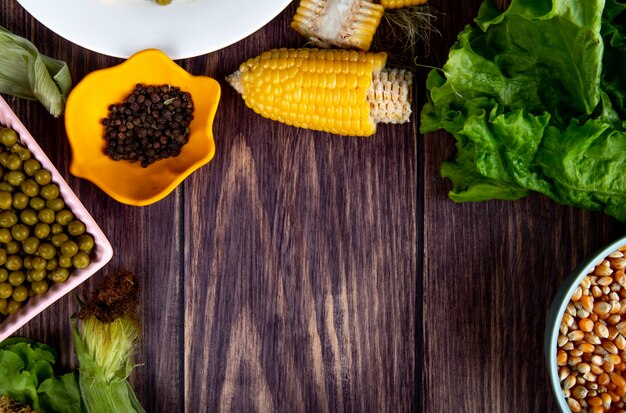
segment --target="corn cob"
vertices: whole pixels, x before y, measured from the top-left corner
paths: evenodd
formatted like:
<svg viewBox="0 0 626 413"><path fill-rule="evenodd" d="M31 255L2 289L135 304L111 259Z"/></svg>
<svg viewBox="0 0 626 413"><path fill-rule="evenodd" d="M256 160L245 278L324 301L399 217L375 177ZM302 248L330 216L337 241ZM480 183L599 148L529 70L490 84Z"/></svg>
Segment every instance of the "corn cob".
<svg viewBox="0 0 626 413"><path fill-rule="evenodd" d="M380 0L381 6L385 9L394 9L424 4L428 1L426 0Z"/></svg>
<svg viewBox="0 0 626 413"><path fill-rule="evenodd" d="M227 77L227 81L241 94L247 106L262 116L294 126L329 132L341 135L368 136L376 132L376 123L403 123L409 120L412 79L411 73L403 70L385 69L386 54L340 50L294 49L278 49L266 52L241 64L239 70Z"/></svg>
<svg viewBox="0 0 626 413"><path fill-rule="evenodd" d="M293 20L291 27L309 39L318 46L326 48L333 46L341 48L354 48L362 50L368 50L384 12L383 6L364 0L301 0Z"/></svg>

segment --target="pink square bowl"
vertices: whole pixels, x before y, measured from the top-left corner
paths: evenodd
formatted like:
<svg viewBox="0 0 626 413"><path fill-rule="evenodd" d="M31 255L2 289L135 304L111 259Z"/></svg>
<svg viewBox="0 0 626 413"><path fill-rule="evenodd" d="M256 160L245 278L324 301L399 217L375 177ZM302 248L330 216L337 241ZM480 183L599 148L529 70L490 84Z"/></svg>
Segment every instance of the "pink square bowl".
<svg viewBox="0 0 626 413"><path fill-rule="evenodd" d="M0 322L0 341L5 339L50 305L79 285L103 267L113 256L112 246L100 228L68 185L28 131L3 98L0 96L0 125L14 129L19 135L21 143L26 146L45 169L49 170L52 175L52 180L59 186L60 192L65 202L77 218L85 224L87 232L93 236L95 245L90 265L84 269L75 269L65 283L55 284L43 295L31 297L21 310ZM70 315L68 313L68 323Z"/></svg>

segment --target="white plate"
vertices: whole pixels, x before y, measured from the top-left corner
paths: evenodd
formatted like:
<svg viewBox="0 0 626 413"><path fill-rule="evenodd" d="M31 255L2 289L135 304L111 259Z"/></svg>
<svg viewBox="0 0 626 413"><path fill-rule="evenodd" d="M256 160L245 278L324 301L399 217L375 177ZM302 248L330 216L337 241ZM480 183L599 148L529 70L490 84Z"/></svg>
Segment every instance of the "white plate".
<svg viewBox="0 0 626 413"><path fill-rule="evenodd" d="M126 58L139 51L150 48L160 49L173 59L194 57L220 49L234 43L251 34L266 24L283 10L292 0L173 0L169 6L160 6L150 0L18 0L22 6L38 20L50 29L68 40L93 51L117 57Z"/></svg>

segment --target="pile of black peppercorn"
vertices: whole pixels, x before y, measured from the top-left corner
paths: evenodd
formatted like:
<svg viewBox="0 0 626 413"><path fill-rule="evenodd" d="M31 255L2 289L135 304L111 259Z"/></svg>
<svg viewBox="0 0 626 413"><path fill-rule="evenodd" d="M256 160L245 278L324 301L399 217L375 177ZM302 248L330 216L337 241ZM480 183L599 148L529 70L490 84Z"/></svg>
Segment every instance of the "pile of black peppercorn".
<svg viewBox="0 0 626 413"><path fill-rule="evenodd" d="M137 84L133 91L122 103L109 105L109 116L101 121L105 128L105 138L107 142L105 153L114 160L126 160L132 163L139 162L143 168L158 160L179 155L182 146L188 142L189 136L189 126L193 118L193 104L190 94L186 92L181 92L180 88L168 85L147 85Z"/></svg>

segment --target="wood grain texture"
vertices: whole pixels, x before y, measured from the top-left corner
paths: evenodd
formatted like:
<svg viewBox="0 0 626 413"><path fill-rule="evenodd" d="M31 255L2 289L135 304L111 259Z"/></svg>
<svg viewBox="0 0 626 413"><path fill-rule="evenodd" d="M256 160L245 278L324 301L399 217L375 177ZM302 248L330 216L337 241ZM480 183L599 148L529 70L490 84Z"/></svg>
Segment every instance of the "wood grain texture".
<svg viewBox="0 0 626 413"><path fill-rule="evenodd" d="M451 185L438 174L442 163L454 153L454 138L444 133L431 133L424 137L424 251L423 274L423 353L418 361L423 367L420 390L424 411L433 412L457 412L557 412L557 407L549 385L543 350L545 320L550 303L559 285L584 257L624 234L626 227L608 216L559 205L537 194L515 202L495 201L477 203L455 204L446 197ZM431 65L441 67L457 34L476 14L480 5L480 0L466 2L461 12L457 2L443 0L437 6L440 12L441 45L431 47L435 54Z"/></svg>
<svg viewBox="0 0 626 413"><path fill-rule="evenodd" d="M374 139L344 138L292 128L260 118L249 109L230 87L226 87L216 123L217 154L210 166L193 175L185 186L185 285L186 328L185 333L185 400L188 406L206 406L207 411L234 412L395 412L414 410L416 249L416 117L410 125L383 127ZM242 61L272 47L303 45L303 41L291 32L283 33L296 9L294 4L266 28L234 47L209 56L208 64L219 79L235 70Z"/></svg>
<svg viewBox="0 0 626 413"><path fill-rule="evenodd" d="M142 281L143 346L131 381L140 400L149 412L405 412L417 410L416 376L417 280L416 147L417 115L408 126L382 127L374 139L344 138L291 128L256 116L222 79L246 59L271 48L303 45L305 41L288 27L297 5L293 4L274 21L245 40L213 54L179 61L191 73L212 75L222 83L223 95L214 128L217 148L215 160L192 175L171 196L148 208L131 208L114 202L89 182L69 176L69 152L62 119L52 119L37 102L8 100L111 240L116 253L112 262L76 292L85 295L106 272L122 267L136 272ZM0 0L0 25L31 40L45 53L68 62L75 82L93 70L121 62L71 44L39 24L14 1ZM75 368L68 318L75 309L73 297L65 297L17 333L48 342L60 351L62 368Z"/></svg>

